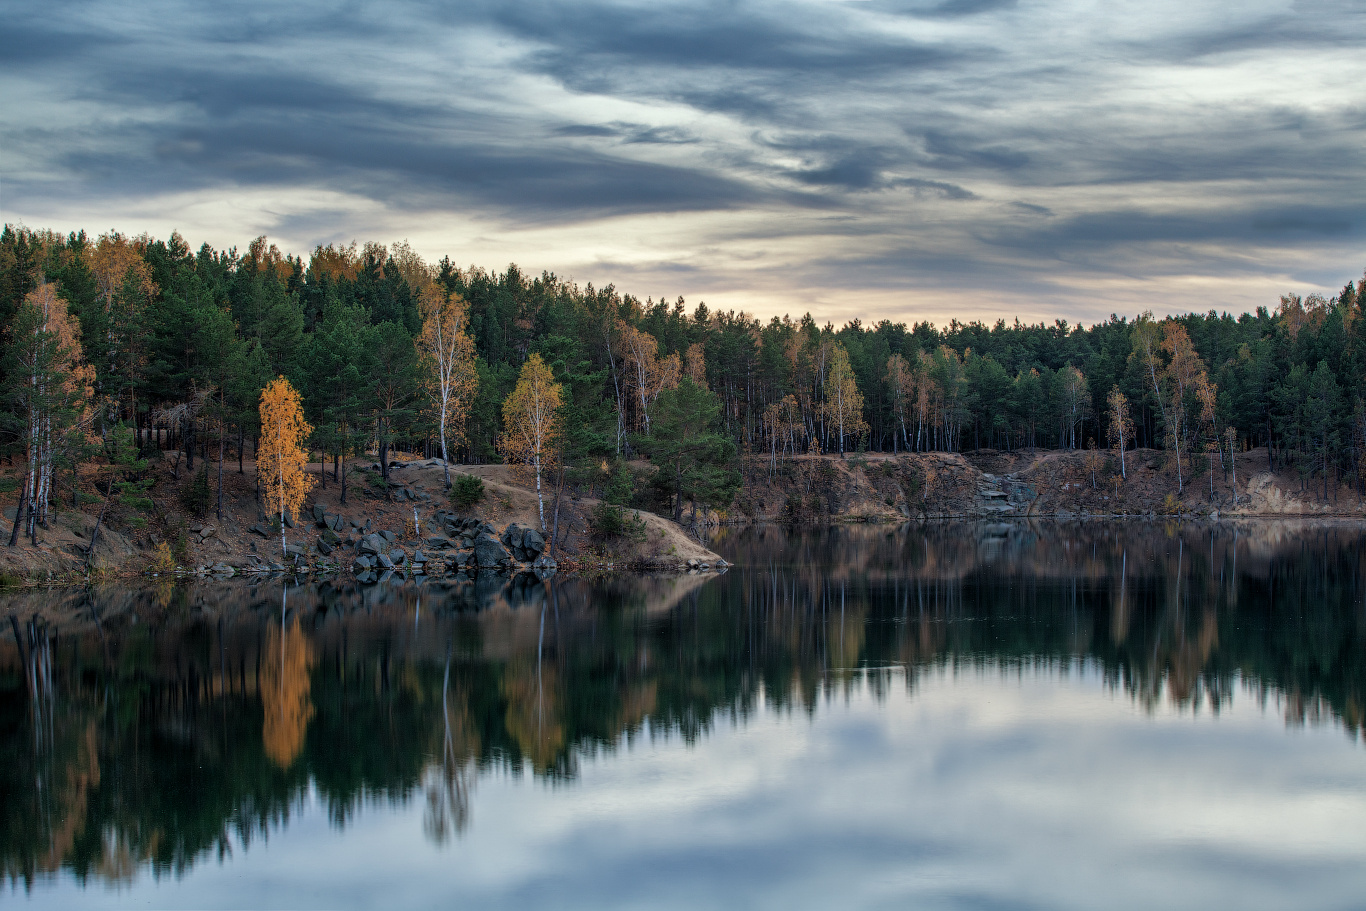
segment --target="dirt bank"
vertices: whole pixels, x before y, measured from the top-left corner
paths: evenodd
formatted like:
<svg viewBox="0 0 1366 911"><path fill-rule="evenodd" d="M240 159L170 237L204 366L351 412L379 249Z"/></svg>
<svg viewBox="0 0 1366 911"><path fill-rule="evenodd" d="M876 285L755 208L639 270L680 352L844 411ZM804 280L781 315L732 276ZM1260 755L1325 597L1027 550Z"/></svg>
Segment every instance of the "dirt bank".
<svg viewBox="0 0 1366 911"><path fill-rule="evenodd" d="M36 544L21 535L17 547L6 547L18 494L13 488L0 495L6 519L0 545L0 571L10 581L73 581L89 572L119 574L143 572L155 564L160 548L181 570L215 572L293 568L296 560L312 569L350 572L365 535L387 532L385 556L397 549L405 561L398 568L445 571L465 545L446 522L451 515L474 519L498 539L513 525L540 530L537 496L506 466L453 466L451 475L474 474L485 481L485 499L469 509L457 509L447 497L440 460L399 461L390 470L392 490L383 489L377 464L359 459L349 465L347 503L341 503L341 488L328 471L324 487L317 463L307 469L319 480L296 523L285 530L292 554L282 556L279 534L259 510L253 462L225 466L223 519L218 520L213 500L200 512L191 507L187 492L193 476L182 462L176 472L173 455L150 466L152 509L136 509L115 502L106 513L92 551L90 541L103 500L89 477L80 485L84 506L73 510L69 501L56 507L47 527L39 529ZM559 503L559 534L554 556L562 567L686 569L704 564L715 567L720 558L670 520L642 512L635 534L606 540L592 536L589 517L597 499L573 496L566 490ZM0 482L15 488L23 468L0 469ZM553 525L555 500L553 487L545 497L546 526ZM210 489L216 493L217 465L209 463ZM510 562L516 564L514 549L509 549Z"/></svg>
<svg viewBox="0 0 1366 911"><path fill-rule="evenodd" d="M765 458L747 458L744 467L744 485L726 518L735 521L871 521L961 517L969 518L1190 515L1197 516L1366 517L1366 503L1346 486L1331 487L1325 499L1321 486L1304 486L1293 472L1271 472L1264 447L1237 455L1235 504L1234 470L1226 473L1216 456L1199 455L1183 460L1180 484L1172 453L1138 449L1125 454L1125 476L1121 478L1118 460L1111 452L1049 451L888 454L800 457L775 464Z"/></svg>

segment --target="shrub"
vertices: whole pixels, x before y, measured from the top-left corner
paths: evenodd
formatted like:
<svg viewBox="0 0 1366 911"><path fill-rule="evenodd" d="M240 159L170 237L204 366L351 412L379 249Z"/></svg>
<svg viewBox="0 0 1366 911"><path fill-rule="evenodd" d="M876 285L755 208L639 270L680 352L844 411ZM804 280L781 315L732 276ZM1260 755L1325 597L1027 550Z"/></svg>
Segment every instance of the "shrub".
<svg viewBox="0 0 1366 911"><path fill-rule="evenodd" d="M201 467L192 479L181 488L181 501L185 508L195 516L201 518L205 515L213 503L213 497L209 481L207 463L201 463Z"/></svg>
<svg viewBox="0 0 1366 911"><path fill-rule="evenodd" d="M646 536L646 527L644 521L639 515L612 504L601 502L592 508L590 515L590 532L596 539L607 540L621 538L635 542L642 542Z"/></svg>
<svg viewBox="0 0 1366 911"><path fill-rule="evenodd" d="M148 567L148 572L169 572L175 569L176 563L170 547L166 542L157 544Z"/></svg>
<svg viewBox="0 0 1366 911"><path fill-rule="evenodd" d="M484 500L486 495L485 486L482 479L473 475L459 475L454 480L450 494L451 501L459 508L469 508Z"/></svg>
<svg viewBox="0 0 1366 911"><path fill-rule="evenodd" d="M191 559L191 554L186 536L177 529L173 534L170 545L173 557L176 564L188 564Z"/></svg>
<svg viewBox="0 0 1366 911"><path fill-rule="evenodd" d="M14 588L23 587L25 579L17 574L7 571L0 571L0 589Z"/></svg>

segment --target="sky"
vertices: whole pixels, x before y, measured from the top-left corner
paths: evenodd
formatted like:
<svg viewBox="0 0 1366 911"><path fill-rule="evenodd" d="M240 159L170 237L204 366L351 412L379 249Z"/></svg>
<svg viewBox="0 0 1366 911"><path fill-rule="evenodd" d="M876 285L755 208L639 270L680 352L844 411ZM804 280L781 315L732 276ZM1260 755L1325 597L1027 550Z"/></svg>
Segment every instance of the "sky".
<svg viewBox="0 0 1366 911"><path fill-rule="evenodd" d="M1215 3L1192 0L897 0L710 3L516 0L458 3L25 2L0 0L0 220L40 229L137 232L242 248L260 233L297 255L329 242L408 240L424 257L497 270L512 262L577 282L767 316L811 312L819 321L1102 320L1110 314L1273 308L1282 292L1333 294L1366 268L1366 7L1357 0Z"/></svg>

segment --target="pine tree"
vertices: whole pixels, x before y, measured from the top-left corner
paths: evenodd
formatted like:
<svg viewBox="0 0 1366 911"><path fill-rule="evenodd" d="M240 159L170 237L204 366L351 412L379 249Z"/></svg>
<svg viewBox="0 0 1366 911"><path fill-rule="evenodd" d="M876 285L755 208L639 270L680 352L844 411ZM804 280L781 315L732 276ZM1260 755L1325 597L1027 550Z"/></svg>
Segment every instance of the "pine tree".
<svg viewBox="0 0 1366 911"><path fill-rule="evenodd" d="M659 469L653 482L671 502L674 521L681 522L683 501L688 500L693 504L694 515L699 503L705 505L729 502L741 479L734 467L736 446L719 428L720 401L712 394L685 376L676 387L661 394L657 402L653 434L640 440L640 445Z"/></svg>

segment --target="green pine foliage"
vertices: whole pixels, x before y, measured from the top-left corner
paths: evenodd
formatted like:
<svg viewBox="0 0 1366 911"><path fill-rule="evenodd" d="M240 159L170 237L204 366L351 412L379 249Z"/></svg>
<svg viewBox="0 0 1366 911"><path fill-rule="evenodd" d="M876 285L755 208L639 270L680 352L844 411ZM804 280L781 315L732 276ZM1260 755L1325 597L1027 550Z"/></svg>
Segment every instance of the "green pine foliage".
<svg viewBox="0 0 1366 911"><path fill-rule="evenodd" d="M496 461L503 405L527 356L539 353L563 387L564 464L569 482L603 491L619 463L649 458L654 467L618 503L648 504L669 513L723 506L735 485L738 455L840 451L822 407L830 351L845 349L863 402L864 438L844 441L851 451L1055 448L1109 438L1106 396L1116 387L1129 399L1137 447L1170 448L1169 397L1135 354L1135 319L1117 316L1095 325L958 322L820 325L809 316L760 319L663 298L638 298L611 287L579 286L547 273L461 269L445 259L431 269L438 282L467 301L480 382L453 459L468 463ZM315 447L335 466L339 456L378 449L384 465L391 449L431 454L435 441L435 415L414 354L418 296L389 250L376 244L288 257L259 238L244 250L192 249L182 237L132 239L151 282L127 280L102 293L93 270L96 239L6 226L0 234L0 327L8 337L18 305L43 277L55 284L79 320L101 414L92 429L103 438L118 420L130 422L136 448L186 449L194 461L249 458L257 433L255 404L265 383L282 373L302 392ZM1238 315L1211 311L1175 314L1217 390L1216 415L1207 422L1190 394L1182 404L1182 459L1216 445L1232 427L1237 449L1267 445L1271 467L1299 470L1308 490L1346 479L1358 484L1366 470L1366 300L1351 283L1331 298L1286 296L1277 305ZM640 395L618 341L622 324L647 333L656 340L658 366L700 350L704 375ZM890 387L888 361L895 354L934 387L933 407L917 417L913 390ZM0 450L18 452L23 423L3 415ZM1076 370L1085 380L1078 403Z"/></svg>

